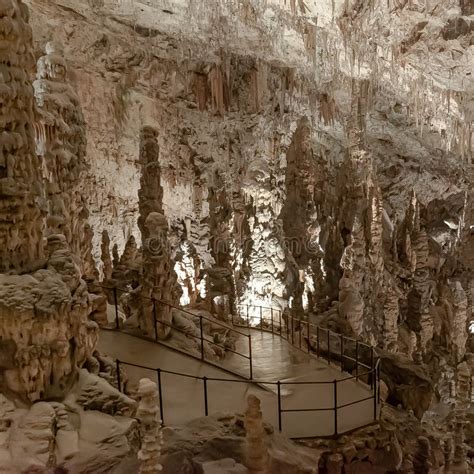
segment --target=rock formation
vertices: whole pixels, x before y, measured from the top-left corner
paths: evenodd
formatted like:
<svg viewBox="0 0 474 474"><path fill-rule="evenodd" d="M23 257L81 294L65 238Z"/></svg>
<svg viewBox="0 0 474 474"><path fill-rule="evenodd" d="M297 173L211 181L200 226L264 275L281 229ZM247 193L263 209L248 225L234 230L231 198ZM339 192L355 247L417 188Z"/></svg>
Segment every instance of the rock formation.
<svg viewBox="0 0 474 474"><path fill-rule="evenodd" d="M265 433L262 417L262 413L260 409L260 401L255 395L249 395L247 399L247 409L245 413L244 425L246 432L246 465L250 472L255 473L263 473L268 472L268 457Z"/></svg>
<svg viewBox="0 0 474 474"><path fill-rule="evenodd" d="M25 5L20 0L0 0L0 337L0 386L6 402L0 401L2 437L25 438L39 465L93 472L110 469L110 451L116 460L133 448L133 420L118 421L114 407L134 404L105 389L117 370L94 350L99 324L105 324L105 302L98 289L92 255L105 285L123 288L118 295L119 319L150 337L168 338L199 354L201 348L188 335L199 337L199 314L230 321L240 303L271 306L374 345L387 391L383 412L391 414L385 439L357 441L341 440L321 453L321 469L371 471L390 452L387 470L465 469L472 469L472 429L462 420L473 421L463 393L472 371L474 278L472 35L472 2L465 0L347 0L343 1L179 0L160 2L125 0L31 0L33 38ZM106 430L98 432L97 451L89 437L76 444L75 424L63 415L87 370L98 376L80 394L79 420L95 434L88 412L97 393ZM211 361L224 354L214 343L222 336L206 326L210 338L203 350ZM92 468L84 464L75 450L91 450ZM190 315L152 300L187 305ZM107 292L109 319L115 316L113 293ZM184 457L191 466L204 462L194 454ZM185 334L173 334L167 325L173 320ZM260 324L258 311L251 314L251 325ZM27 406L20 417L15 399ZM53 396L65 409L44 401ZM34 57L39 58L34 90ZM12 470L33 469L29 462ZM240 341L225 340L232 348ZM13 457L23 459L16 447Z"/></svg>
<svg viewBox="0 0 474 474"><path fill-rule="evenodd" d="M54 81L64 78L64 63L55 44L48 43L46 56L40 60L36 92L39 105L42 109L35 123L33 89L30 79L32 68L31 33L28 10L20 0L0 1L0 24L3 49L1 78L4 101L7 106L2 125L3 174L1 178L0 239L3 244L0 259L0 276L0 402L5 419L2 425L1 468L9 472L43 471L57 468L81 472L86 468L99 472L103 465L115 466L134 448L129 441L135 428L132 419L115 420L114 413L130 416L135 403L121 394L102 379L80 368L93 359L98 336L97 320L102 318L104 298L98 293L89 293L83 274L93 281L96 272L90 259L91 252L90 229L86 221L87 212L82 206L82 197L78 192L84 155L84 136L77 97L69 86ZM101 430L88 453L86 445L91 442L90 435L99 425ZM42 155L36 156L33 127L36 122L38 149ZM92 411L84 415L85 406Z"/></svg>
<svg viewBox="0 0 474 474"><path fill-rule="evenodd" d="M163 194L160 177L159 148L158 148L156 131L149 127L144 127L141 132L140 161L142 165L141 186L139 192L139 199L140 215L138 223L142 236L142 243L143 265L138 293L140 298L140 302L138 320L140 328L147 334L153 337L156 333L161 339L167 337L171 331L172 313L172 308L162 302L177 305L179 301L179 288L176 275L170 257L168 247L168 224L163 214L162 201ZM160 321L166 323L160 325Z"/></svg>
<svg viewBox="0 0 474 474"><path fill-rule="evenodd" d="M41 171L41 163L35 152L33 127L34 117L34 97L29 76L33 73L34 66L32 50L32 31L28 24L29 14L26 6L21 2L7 0L1 4L2 23L0 27L4 45L1 50L0 59L3 71L0 80L2 108L2 129L0 145L0 226L0 271L20 270L43 257L44 243L42 239L46 206Z"/></svg>
<svg viewBox="0 0 474 474"><path fill-rule="evenodd" d="M140 451L138 453L138 458L140 462L140 473L159 473L162 469L160 462L160 453L163 442L160 428L158 391L155 383L148 379L141 379L138 384L137 395L140 401L139 402L136 415L140 423L140 428L142 444Z"/></svg>
<svg viewBox="0 0 474 474"><path fill-rule="evenodd" d="M82 271L90 263L85 260L93 243L87 239L86 230L88 212L80 189L86 165L85 155L86 149L85 124L78 96L67 80L67 68L62 45L52 40L45 45L45 54L37 62L37 78L33 85L40 118L36 123L36 140L38 155L42 159L44 183L47 201L49 205L47 221L47 234L63 233L74 254L80 259Z"/></svg>

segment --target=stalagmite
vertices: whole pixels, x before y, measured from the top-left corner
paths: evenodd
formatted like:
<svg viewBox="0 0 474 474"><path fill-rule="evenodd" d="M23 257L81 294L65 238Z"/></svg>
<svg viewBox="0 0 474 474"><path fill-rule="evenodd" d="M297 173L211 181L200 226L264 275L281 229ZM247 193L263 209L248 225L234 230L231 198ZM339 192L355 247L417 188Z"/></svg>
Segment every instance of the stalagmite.
<svg viewBox="0 0 474 474"><path fill-rule="evenodd" d="M453 439L454 449L451 469L453 473L469 473L469 468L467 461L467 447L465 443L465 429L468 424L467 415L471 403L472 383L472 374L467 362L463 362L457 366L456 388L456 399L454 407L454 428Z"/></svg>
<svg viewBox="0 0 474 474"><path fill-rule="evenodd" d="M157 384L146 378L140 380L138 384L137 395L139 401L136 416L140 422L141 449L138 453L138 458L140 462L139 474L151 473L150 474L161 472L163 468L160 463L161 449L163 442L159 416L159 400Z"/></svg>
<svg viewBox="0 0 474 474"><path fill-rule="evenodd" d="M110 280L112 273L112 262L110 252L110 239L107 231L104 229L102 232L101 249L102 271L104 280Z"/></svg>
<svg viewBox="0 0 474 474"><path fill-rule="evenodd" d="M158 472L232 473L243 472L472 472L472 371L474 344L474 185L472 67L473 9L469 0L146 0L0 0L0 472ZM208 363L264 381L286 380L265 396L279 403L281 432L267 424L256 398L250 397L245 418L235 413L244 385L210 378ZM332 440L314 439L292 444L286 436L332 435L336 425L339 432ZM315 392L302 382L308 366L322 383ZM161 407L167 424L162 441L157 414ZM147 370L156 377L157 385L140 379ZM325 408L339 406L332 415L312 408ZM201 360L176 364L190 355ZM139 412L130 396L141 398ZM290 325L290 315L302 320Z"/></svg>
<svg viewBox="0 0 474 474"><path fill-rule="evenodd" d="M163 212L163 193L160 178L159 150L157 142L157 132L148 126L141 130L140 143L140 160L142 168L141 185L139 192L139 200L140 216L138 222L142 235L143 268L140 277L140 285L136 291L139 301L138 323L141 329L148 335L153 337L166 338L171 332L172 311L171 307L161 302L177 305L179 301L180 291L175 272L169 255L168 244L168 224Z"/></svg>
<svg viewBox="0 0 474 474"><path fill-rule="evenodd" d="M87 237L87 222L88 212L80 192L80 184L86 165L85 155L86 149L85 125L78 96L67 80L67 68L62 45L51 40L45 47L45 54L37 62L37 78L33 83L36 101L40 114L40 128L46 130L46 139L41 146L47 197L49 204L47 223L47 233L63 233L72 251L79 257L84 272L87 266L87 259L92 243Z"/></svg>
<svg viewBox="0 0 474 474"><path fill-rule="evenodd" d="M262 413L260 409L260 400L254 395L247 396L247 409L245 413L244 425L246 432L246 465L251 473L264 473L268 472L268 465L267 463L268 457L265 432L263 424Z"/></svg>
<svg viewBox="0 0 474 474"><path fill-rule="evenodd" d="M5 0L0 5L0 14L2 19L0 30L4 45L0 53L0 62L2 69L0 80L1 101L2 105L0 115L2 126L0 140L0 271L20 270L30 263L43 257L43 236L44 218L47 210L41 174L41 162L35 152L33 123L34 119L33 111L34 103L33 87L29 81L34 67L32 49L32 32L28 24L29 14L26 6L21 1Z"/></svg>
<svg viewBox="0 0 474 474"><path fill-rule="evenodd" d="M431 450L430 442L428 438L420 436L417 441L418 443L413 462L413 468L415 474L428 474L430 470L431 464L430 462Z"/></svg>

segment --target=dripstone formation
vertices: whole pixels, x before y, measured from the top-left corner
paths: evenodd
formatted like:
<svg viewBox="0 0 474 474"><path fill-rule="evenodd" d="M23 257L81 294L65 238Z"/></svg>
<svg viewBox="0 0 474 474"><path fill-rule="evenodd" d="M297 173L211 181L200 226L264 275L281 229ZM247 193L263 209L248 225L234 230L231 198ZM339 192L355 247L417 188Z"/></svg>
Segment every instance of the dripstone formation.
<svg viewBox="0 0 474 474"><path fill-rule="evenodd" d="M147 471L159 468L191 470L242 470L245 456L250 470L269 470L276 462L283 472L469 472L473 470L472 389L474 338L474 299L473 8L469 0L317 0L176 0L164 2L129 0L30 0L31 16L22 0L0 0L0 459L8 473L61 469L73 472ZM308 333L308 322L374 346L380 369L381 416L374 425L330 441L309 440L310 457L286 464L278 456L300 456L263 422L258 402L250 398L246 416L213 416L184 428L164 437L162 455L157 450L156 390L151 383L136 384L144 375L97 352L102 330L118 329L129 334L106 333L130 340L127 357L144 356L146 364L162 365L152 354L153 339L211 362L232 364L245 339L230 334L232 324L247 319L241 305L250 304L248 326L269 330L271 313L303 320L292 328L309 353L329 352ZM368 365L371 357L347 342L343 371L360 376L351 358ZM140 415L146 428L141 434L134 416L137 403L129 397L141 397ZM230 459L217 459L213 442L229 447ZM343 352L342 343L330 340L334 353ZM359 381L362 386L374 381L364 374Z"/></svg>
<svg viewBox="0 0 474 474"><path fill-rule="evenodd" d="M169 255L168 244L168 223L162 212L162 197L163 193L160 181L160 175L159 150L157 142L157 132L148 126L141 130L140 161L142 166L141 185L139 192L140 217L138 223L142 236L142 244L143 264L138 295L141 299L139 308L138 319L140 328L150 336L158 335L161 339L167 337L171 331L170 325L172 321L172 307L163 303L175 305L179 302L180 289L176 281L176 275ZM166 324L156 324L162 322Z"/></svg>
<svg viewBox="0 0 474 474"><path fill-rule="evenodd" d="M3 101L2 152L0 187L0 240L2 247L0 256L0 319L0 399L2 418L0 451L1 468L7 472L29 472L67 466L66 470L82 471L84 467L99 471L101 463L117 464L126 453L133 450L128 438L135 429L133 420L128 418L133 411L134 402L113 389L106 381L81 368L95 360L95 350L98 338L98 326L94 319L101 319L103 297L97 293L90 293L83 276L88 269L95 276L90 258L90 233L86 222L87 212L76 205L81 200L78 190L84 138L79 105L69 86L56 84L53 79L64 79L65 63L57 54L60 48L48 42L46 57L39 62L39 79L36 85L37 98L44 109L35 123L33 87L30 81L32 70L31 30L28 24L28 10L20 0L0 1L0 24L2 39L0 75ZM115 441L121 448L111 448L110 440L99 439L88 452L83 447L101 417L106 430L115 430ZM35 149L34 127L39 131L37 145L42 154L38 156ZM89 408L96 417L94 421L82 413ZM112 416L119 412L125 416L120 423ZM99 451L103 459L94 462Z"/></svg>
<svg viewBox="0 0 474 474"><path fill-rule="evenodd" d="M29 13L26 6L20 2L4 0L1 6L2 17L1 32L3 44L0 53L2 72L0 76L2 130L0 144L0 271L19 270L25 268L29 263L36 262L43 257L44 244L42 239L46 204L41 173L41 162L35 152L33 125L34 117L34 98L30 80L34 67L34 60L32 52L32 32L28 23Z"/></svg>

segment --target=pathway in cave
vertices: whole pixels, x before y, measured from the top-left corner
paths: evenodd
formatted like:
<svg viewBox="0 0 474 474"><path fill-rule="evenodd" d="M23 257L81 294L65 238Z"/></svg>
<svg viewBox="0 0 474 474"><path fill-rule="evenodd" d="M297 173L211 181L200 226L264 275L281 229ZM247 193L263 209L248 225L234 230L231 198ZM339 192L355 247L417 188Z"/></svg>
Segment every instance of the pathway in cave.
<svg viewBox="0 0 474 474"><path fill-rule="evenodd" d="M332 409L327 411L282 412L282 430L288 437L327 436L333 435L335 426L334 408L334 379L340 380L348 376L338 369L299 351L277 336L252 330L252 343L254 366L254 379L282 382L282 409ZM276 394L276 385L255 385L241 380L218 368L191 358L153 342L140 339L128 334L102 330L98 349L109 356L140 365L188 374L201 377L228 379L224 381L207 380L209 414L243 412L246 405L245 400L247 395L253 393L261 399L264 419L278 428L278 398ZM178 426L204 415L204 381L170 374L162 373L164 420L166 425ZM341 433L373 422L373 399L338 409L337 429ZM370 388L354 379L338 383L337 400L339 406L371 396ZM126 369L131 386L144 376L156 381L157 371L128 367ZM232 355L227 360L228 367L234 369L242 361ZM329 383L321 384L300 383L322 381Z"/></svg>

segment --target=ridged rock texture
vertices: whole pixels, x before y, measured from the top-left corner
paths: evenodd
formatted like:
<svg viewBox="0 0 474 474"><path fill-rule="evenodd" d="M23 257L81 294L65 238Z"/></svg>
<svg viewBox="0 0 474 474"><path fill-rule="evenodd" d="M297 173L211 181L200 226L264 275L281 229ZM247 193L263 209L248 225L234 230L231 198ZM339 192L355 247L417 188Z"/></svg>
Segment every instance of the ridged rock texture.
<svg viewBox="0 0 474 474"><path fill-rule="evenodd" d="M452 464L464 456L462 436L472 443L470 430L449 427L460 373L472 372L474 281L474 159L472 154L474 109L471 66L474 62L472 0L231 0L221 1L199 0L30 0L34 45L23 2L1 0L0 89L2 131L0 143L0 271L14 273L2 276L1 360L13 374L2 378L4 386L34 400L54 386L31 370L13 370L17 344L27 361L42 361L37 373L48 374L53 364L28 346L34 308L43 308L43 285L57 289L47 294L51 322L67 317L67 305L79 304L68 344L54 349L64 382L73 383L75 370L71 364L90 356L94 334L78 327L96 312L81 280L92 254L105 282L130 290L118 297L130 320L151 336L170 337L169 330L153 324L153 304L140 302L144 296L188 304L191 310L207 309L225 320L240 302L270 305L376 345L383 361L381 374L388 388L387 403L410 411L445 434L446 457ZM439 443L432 437L420 443L417 458L402 460L407 469L423 469ZM39 60L37 96L39 111L35 114L33 93L34 57ZM172 313L160 305L157 320L171 321ZM51 253L46 254L44 236L50 236ZM336 468L342 463L339 453L330 460ZM452 451L448 445L451 433L457 432ZM37 132L38 157L35 153L33 123ZM47 323L36 332L51 334ZM20 330L19 320L30 330Z"/></svg>
<svg viewBox="0 0 474 474"><path fill-rule="evenodd" d="M1 118L2 130L0 141L0 271L19 270L43 257L43 243L42 239L43 223L46 210L41 172L41 163L35 152L33 124L34 118L34 98L30 80L34 67L34 58L32 52L32 32L28 22L29 14L26 6L20 2L4 0L1 5L2 24L0 32L2 39L2 48L0 52L0 61L2 65L2 74L0 79L1 101Z"/></svg>
<svg viewBox="0 0 474 474"><path fill-rule="evenodd" d="M86 229L88 213L81 189L86 163L85 157L86 147L85 125L78 96L66 79L67 67L63 55L62 45L54 42L48 42L45 47L45 54L37 62L37 78L33 83L36 101L40 115L36 123L36 140L38 155L42 158L44 179L49 207L47 221L47 233L63 233L71 249L80 259L81 269L85 274L93 275L94 262L86 262L92 243L87 237Z"/></svg>
<svg viewBox="0 0 474 474"><path fill-rule="evenodd" d="M157 132L148 126L141 130L140 155L140 161L142 166L141 185L139 192L139 201L140 215L138 222L142 237L143 268L140 277L140 285L137 291L137 296L140 300L138 312L138 319L139 327L150 336L167 337L171 331L172 309L167 303L174 305L178 304L181 290L177 282L177 277L172 264L168 247L168 223L162 212L162 199L163 193L160 178L159 150L157 142Z"/></svg>
<svg viewBox="0 0 474 474"><path fill-rule="evenodd" d="M159 398L157 384L148 379L141 379L138 384L137 395L140 401L139 402L136 415L140 423L142 445L138 454L138 458L140 462L140 474L156 474L162 470L162 466L160 463L160 455L161 447L163 443L159 415Z"/></svg>
<svg viewBox="0 0 474 474"><path fill-rule="evenodd" d="M84 468L100 473L106 464L113 467L134 448L131 442L136 426L130 416L134 410L134 401L123 395L101 378L81 368L94 360L99 327L95 320L104 321L104 297L98 292L89 292L85 277L91 283L97 275L92 257L91 230L87 222L88 213L80 190L83 179L81 173L85 164L85 133L78 97L67 83L65 62L57 43L47 42L46 55L39 60L35 90L38 108L36 110L32 83L33 75L32 31L28 24L29 12L22 0L1 0L0 5L0 77L2 129L0 135L0 341L0 401L2 417L0 449L1 470L8 472L42 472L64 465L73 472L83 472ZM113 417L117 414L123 415L119 421ZM92 432L96 438L90 445Z"/></svg>

